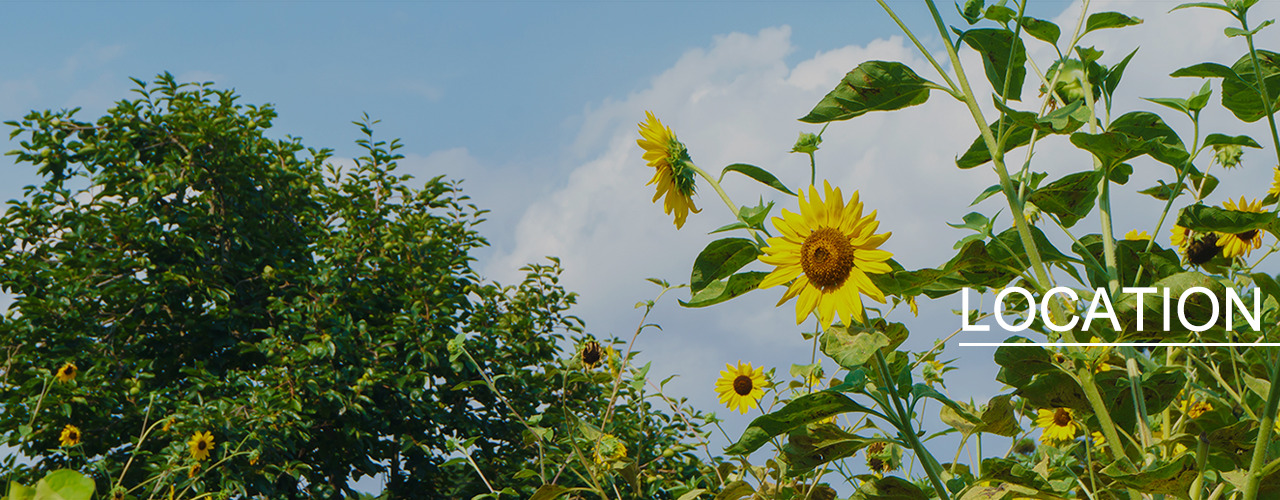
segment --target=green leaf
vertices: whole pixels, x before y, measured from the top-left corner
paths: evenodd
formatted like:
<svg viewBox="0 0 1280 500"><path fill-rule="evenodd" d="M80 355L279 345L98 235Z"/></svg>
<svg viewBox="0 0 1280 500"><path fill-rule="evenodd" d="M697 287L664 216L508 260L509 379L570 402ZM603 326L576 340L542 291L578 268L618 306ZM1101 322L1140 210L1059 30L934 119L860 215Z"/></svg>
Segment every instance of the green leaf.
<svg viewBox="0 0 1280 500"><path fill-rule="evenodd" d="M1222 104L1241 120L1250 123L1257 121L1266 116L1268 108L1275 111L1280 108L1280 54L1265 50L1258 50L1257 55L1262 69L1261 74L1273 102L1268 106L1262 101L1260 93L1254 89L1258 80L1250 55L1246 54L1231 67L1232 71L1239 76L1239 80L1225 79L1222 84L1221 99Z"/></svg>
<svg viewBox="0 0 1280 500"><path fill-rule="evenodd" d="M846 74L839 85L824 97L811 112L800 120L809 123L823 123L851 119L872 111L891 111L924 103L928 98L930 89L936 85L920 77L907 66L899 62L868 61Z"/></svg>
<svg viewBox="0 0 1280 500"><path fill-rule="evenodd" d="M1192 205L1183 208L1179 215L1177 225L1199 232L1206 232L1213 231L1236 234L1257 229L1264 229L1277 235L1276 212L1253 213L1236 211L1205 205Z"/></svg>
<svg viewBox="0 0 1280 500"><path fill-rule="evenodd" d="M555 484L544 484L538 488L530 498L530 500L554 500L571 490L569 488Z"/></svg>
<svg viewBox="0 0 1280 500"><path fill-rule="evenodd" d="M677 500L695 500L702 494L707 492L707 490L702 488L697 488L689 491L680 496Z"/></svg>
<svg viewBox="0 0 1280 500"><path fill-rule="evenodd" d="M1222 78L1229 80L1241 81L1241 77L1233 69L1218 63L1201 63L1179 69L1169 75L1172 77L1190 77L1213 78Z"/></svg>
<svg viewBox="0 0 1280 500"><path fill-rule="evenodd" d="M1026 346L1002 346L997 348L994 354L994 361L1002 368L997 376L997 381L1019 388L1029 384L1034 376L1055 369L1049 354L1043 347L1032 345ZM1029 339L1018 336L1014 336L1005 340L1004 343L1032 343Z"/></svg>
<svg viewBox="0 0 1280 500"><path fill-rule="evenodd" d="M1178 98L1144 98L1142 99L1173 109L1177 110L1185 114L1189 114L1190 110L1188 101L1186 99Z"/></svg>
<svg viewBox="0 0 1280 500"><path fill-rule="evenodd" d="M824 331L820 339L822 351L846 369L855 370L862 366L879 350L886 353L895 349L909 336L905 326L899 323L891 323L878 318L871 321L868 328L859 326L833 326Z"/></svg>
<svg viewBox="0 0 1280 500"><path fill-rule="evenodd" d="M1146 493L1156 495L1166 495L1183 498L1194 480L1199 474L1194 456L1188 452L1166 462L1160 459L1137 472L1126 471L1126 466L1120 462L1114 462L1102 469L1101 473L1115 480L1121 485Z"/></svg>
<svg viewBox="0 0 1280 500"><path fill-rule="evenodd" d="M36 492L34 488L28 487L21 484L16 481L10 481L8 495L2 500L33 500L35 496Z"/></svg>
<svg viewBox="0 0 1280 500"><path fill-rule="evenodd" d="M1090 152L1101 161L1106 168L1114 167L1124 161L1141 155L1147 151L1146 142L1123 133L1115 132L1105 132L1097 134L1093 134L1078 132L1071 135L1071 142L1080 148Z"/></svg>
<svg viewBox="0 0 1280 500"><path fill-rule="evenodd" d="M691 293L696 295L713 282L728 277L746 265L756 260L761 253L754 241L742 238L724 238L709 243L700 253L694 261L690 282Z"/></svg>
<svg viewBox="0 0 1280 500"><path fill-rule="evenodd" d="M1028 199L1043 211L1057 215L1065 227L1071 227L1080 219L1086 216L1092 209L1097 196L1100 173L1096 171L1087 171L1068 175L1034 191Z"/></svg>
<svg viewBox="0 0 1280 500"><path fill-rule="evenodd" d="M739 172L766 185L785 193L795 196L797 194L790 190L770 172L759 167L747 164L736 163L725 167L720 176L721 181L728 172Z"/></svg>
<svg viewBox="0 0 1280 500"><path fill-rule="evenodd" d="M1103 90L1109 95L1113 94L1118 85L1129 62L1139 49L1135 49L1126 56L1122 61L1106 71L1106 74L1103 80Z"/></svg>
<svg viewBox="0 0 1280 500"><path fill-rule="evenodd" d="M1163 180L1158 180L1159 185L1138 191L1139 194L1143 194L1151 196L1159 200L1166 201L1173 197L1176 194L1186 190L1185 185L1181 184L1177 185L1166 184Z"/></svg>
<svg viewBox="0 0 1280 500"><path fill-rule="evenodd" d="M95 482L76 470L62 469L51 472L38 482L35 487L35 498L41 500L90 500L95 490Z"/></svg>
<svg viewBox="0 0 1280 500"><path fill-rule="evenodd" d="M1212 95L1212 89L1209 81L1206 80L1199 91L1187 100L1187 107L1192 111L1199 111L1205 108Z"/></svg>
<svg viewBox="0 0 1280 500"><path fill-rule="evenodd" d="M1012 9L999 5L994 5L987 8L983 15L984 18L995 21L1002 24L1006 24L1014 18L1018 14Z"/></svg>
<svg viewBox="0 0 1280 500"><path fill-rule="evenodd" d="M838 392L821 391L796 398L779 410L754 419L737 442L725 449L726 454L743 455L754 452L774 437L790 431L800 426L825 419L834 415L850 412L869 412L869 409Z"/></svg>
<svg viewBox="0 0 1280 500"><path fill-rule="evenodd" d="M690 308L699 308L721 303L756 289L759 284L769 273L752 271L732 275L726 280L718 280L710 283L700 291L692 296L690 302L678 301L682 306Z"/></svg>
<svg viewBox="0 0 1280 500"><path fill-rule="evenodd" d="M866 438L850 433L831 423L821 423L798 427L790 432L783 450L787 463L791 466L788 475L794 477L808 472L825 463L836 461L853 455L863 448L879 440Z"/></svg>
<svg viewBox="0 0 1280 500"><path fill-rule="evenodd" d="M1257 142L1247 135L1229 136L1222 134L1214 133L1208 135L1205 139L1204 146L1223 145L1234 145L1245 146L1255 148L1262 148Z"/></svg>
<svg viewBox="0 0 1280 500"><path fill-rule="evenodd" d="M737 500L751 495L756 492L753 487L748 483L744 481L738 480L726 484L722 490L715 496L714 500Z"/></svg>
<svg viewBox="0 0 1280 500"><path fill-rule="evenodd" d="M893 476L887 476L868 481L863 481L858 490L848 500L925 500L929 498L915 483Z"/></svg>
<svg viewBox="0 0 1280 500"><path fill-rule="evenodd" d="M1250 276L1259 290L1266 296L1280 300L1280 284L1270 275L1263 273L1252 273Z"/></svg>
<svg viewBox="0 0 1280 500"><path fill-rule="evenodd" d="M983 59L985 73L995 92L1010 100L1020 100L1022 87L1026 76L1026 54L1025 47L1021 40L1014 37L1013 33L1003 29L984 28L970 30L964 33L963 38L964 42L980 54ZM1006 74L1010 77L1006 88Z"/></svg>
<svg viewBox="0 0 1280 500"><path fill-rule="evenodd" d="M1054 23L1035 18L1025 16L1018 19L1025 31L1033 37L1056 46L1061 33L1060 28Z"/></svg>
<svg viewBox="0 0 1280 500"><path fill-rule="evenodd" d="M1085 34L1101 29L1116 28L1120 28L1137 25L1143 22L1141 18L1132 17L1116 12L1102 12L1089 15L1086 23Z"/></svg>
<svg viewBox="0 0 1280 500"><path fill-rule="evenodd" d="M1192 2L1181 4L1173 8L1170 12L1186 8L1198 7L1199 8L1206 8L1224 11L1230 13L1232 9L1220 3L1204 2Z"/></svg>
<svg viewBox="0 0 1280 500"><path fill-rule="evenodd" d="M973 25L981 19L982 14L982 10L984 6L984 0L966 0L966 1L962 10L957 4L957 8L962 16L968 24Z"/></svg>

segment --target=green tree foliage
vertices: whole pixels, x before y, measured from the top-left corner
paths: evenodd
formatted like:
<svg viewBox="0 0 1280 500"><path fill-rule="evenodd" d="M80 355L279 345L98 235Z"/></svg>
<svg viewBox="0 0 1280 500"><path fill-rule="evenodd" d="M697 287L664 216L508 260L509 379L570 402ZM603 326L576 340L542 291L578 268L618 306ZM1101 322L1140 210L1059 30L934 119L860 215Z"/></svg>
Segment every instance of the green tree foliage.
<svg viewBox="0 0 1280 500"><path fill-rule="evenodd" d="M32 113L13 125L12 138L21 137L16 162L36 166L44 181L10 204L0 224L0 287L15 297L0 328L0 433L34 463L7 458L0 475L29 483L59 467L94 471L99 493L121 486L141 498L173 486L190 494L211 490L271 498L352 496L350 479L383 474L392 497L467 497L488 491L479 474L529 495L545 479L515 474L548 460L529 420L554 407L587 414L603 409L609 397L604 383L568 383L567 361L557 361L566 333L581 332L581 322L565 312L576 299L557 284L559 265L531 266L525 282L507 287L485 282L472 270L470 252L486 243L474 228L485 212L468 203L456 184L436 177L419 188L408 188L410 177L394 174L400 143L376 141L368 119L358 123L364 155L342 169L329 162L330 150L306 148L298 138L272 139L265 135L277 113L269 106L240 105L234 92L178 82L164 73L151 86L137 80L139 98L121 101L95 122L78 121L75 110ZM208 460L194 460L187 442L194 433L208 431L216 442ZM661 451L673 442L672 433L650 431L647 443L632 429L633 442ZM83 431L80 446L60 447L59 432L70 423ZM476 465L460 461L448 442L475 437L468 454ZM624 427L640 421L659 427L652 414L625 409ZM51 375L68 362L80 368L73 382L59 382ZM564 428L568 410L546 420Z"/></svg>

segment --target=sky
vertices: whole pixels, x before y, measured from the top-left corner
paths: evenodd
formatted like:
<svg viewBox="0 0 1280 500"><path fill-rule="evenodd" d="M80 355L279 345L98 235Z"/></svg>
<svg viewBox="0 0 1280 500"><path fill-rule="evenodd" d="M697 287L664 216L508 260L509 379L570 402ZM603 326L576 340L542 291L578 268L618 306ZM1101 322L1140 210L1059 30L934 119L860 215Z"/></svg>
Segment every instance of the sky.
<svg viewBox="0 0 1280 500"><path fill-rule="evenodd" d="M701 209L678 231L644 185L652 175L635 142L645 110L652 111L686 143L695 163L713 173L734 162L766 166L793 190L808 183L808 159L788 152L799 133L822 128L797 121L850 70L865 60L903 61L927 79L940 79L874 1L526 1L2 2L0 20L0 118L16 120L30 110L81 107L80 119L100 116L115 101L130 97L131 77L147 80L166 70L184 81L209 81L242 94L242 103L272 103L279 114L272 135L301 137L308 146L333 148L338 159L358 156L355 125L364 112L378 121L378 138L403 140L401 172L464 179L463 190L491 214L480 229L491 245L477 254L476 268L487 278L512 285L522 278L521 266L555 254L565 265L564 286L581 294L576 312L595 336L630 338L641 318L633 304L657 295L647 277L687 283L693 258L733 216L705 183L695 201ZM936 93L923 105L831 124L817 157L819 177L860 196L892 235L884 247L907 269L936 267L952 256L952 244L968 233L945 225L972 211L998 216L1001 230L1011 222L999 196L970 208L974 195L998 181L989 167L960 171L953 162L977 135L963 104ZM782 289L756 291L720 307L687 310L674 302L688 296L681 290L664 297L647 320L663 328L645 330L636 344L655 381L677 374L667 393L722 417L732 434L750 421L719 406L712 384L726 363L749 362L786 373L792 363L808 363L813 345L802 339L791 303L775 308ZM1243 41L1221 35L1231 18L1211 11L1169 11L1177 1L1092 1L1090 12L1117 10L1145 19L1141 26L1093 33L1083 43L1107 50L1101 62L1111 65L1138 46L1120 89L1116 109L1156 111L1184 136L1192 134L1188 121L1139 97L1186 97L1201 86L1200 79L1168 78L1171 71L1205 60L1232 64L1245 50ZM1153 229L1162 204L1133 193L1171 172L1146 158L1134 160L1135 176L1116 193L1115 233ZM941 357L957 360L948 385L953 398L983 400L1001 391L990 349L952 346ZM919 318L900 308L887 316L913 330L906 348L921 350L959 328L960 298L921 301ZM1268 150L1251 150L1208 202L1218 204L1229 195L1263 196L1276 155ZM1056 137L1037 146L1032 168L1055 177L1091 168L1090 159ZM794 212L796 202L732 173L723 185L738 205L769 199ZM944 49L921 2L889 2L941 60ZM1264 123L1241 124L1222 111L1216 96L1205 114L1205 132L1248 134L1268 145ZM13 166L9 156L0 158L0 200L13 199L37 179L30 165ZM1036 0L1027 14L1058 22L1067 37L1080 11L1079 2ZM977 55L966 49L961 55L977 93L989 95ZM1253 10L1253 21L1280 17L1280 2L1264 0ZM1035 41L1028 50L1043 71L1055 55L1049 46ZM1032 109L1038 86L1028 79L1020 109ZM962 335L955 340L999 341L1004 333ZM1258 36L1262 47L1275 49L1275 27ZM1079 224L1079 234L1098 230L1095 216ZM961 24L953 8L942 2L948 23ZM1047 230L1060 249L1070 248L1061 234ZM1021 163L1025 149L1011 154ZM1158 237L1167 242L1167 224Z"/></svg>

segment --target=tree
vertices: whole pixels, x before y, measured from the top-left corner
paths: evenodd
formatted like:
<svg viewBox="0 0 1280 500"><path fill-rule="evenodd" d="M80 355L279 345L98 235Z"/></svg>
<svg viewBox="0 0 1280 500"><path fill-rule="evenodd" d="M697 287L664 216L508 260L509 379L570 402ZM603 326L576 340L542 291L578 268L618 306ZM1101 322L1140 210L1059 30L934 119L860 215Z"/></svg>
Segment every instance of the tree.
<svg viewBox="0 0 1280 500"><path fill-rule="evenodd" d="M507 288L480 280L468 252L486 243L474 229L484 211L468 203L456 184L436 176L420 188L408 188L409 176L394 175L400 143L376 141L368 117L358 123L364 155L345 169L329 163L331 151L304 147L298 138L270 139L266 135L277 113L269 106L240 105L234 92L178 82L166 72L149 85L137 79L139 98L121 101L95 122L76 120L76 110L34 112L10 124L21 141L16 162L36 166L44 184L24 188L24 199L10 202L0 228L0 287L15 297L0 328L4 367L0 382L0 432L35 463L23 464L11 457L0 469L4 476L29 482L53 469L95 467L99 492L121 486L140 498L173 486L180 492L219 491L266 498L351 496L350 479L385 473L390 495L438 497L485 492L470 467L447 461L449 440L480 436L472 453L482 474L507 478L536 459L537 448L525 442L527 429L511 412L531 415L557 401L581 396L547 384L546 365L556 359L566 332L581 331L581 323L565 313L575 298L556 283L558 265L531 267L527 281ZM471 333L475 364L450 356L449 342ZM210 457L200 461L191 449L192 435L205 432L214 439ZM60 431L70 424L82 431L79 446L59 446ZM502 402L480 377L478 368L492 375L509 400ZM70 363L79 369L73 380L61 383L54 373Z"/></svg>

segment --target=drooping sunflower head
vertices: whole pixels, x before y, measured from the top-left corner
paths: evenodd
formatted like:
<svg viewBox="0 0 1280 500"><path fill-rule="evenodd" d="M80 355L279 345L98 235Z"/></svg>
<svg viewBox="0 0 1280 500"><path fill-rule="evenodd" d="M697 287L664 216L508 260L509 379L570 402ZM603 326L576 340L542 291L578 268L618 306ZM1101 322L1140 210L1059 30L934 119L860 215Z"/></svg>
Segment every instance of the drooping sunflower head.
<svg viewBox="0 0 1280 500"><path fill-rule="evenodd" d="M597 341L593 340L588 340L583 345L580 352L580 360L587 369L591 369L598 365L605 355L605 351Z"/></svg>
<svg viewBox="0 0 1280 500"><path fill-rule="evenodd" d="M743 414L758 406L758 401L764 394L764 388L768 387L768 382L764 375L763 367L753 368L750 363L744 363L740 361L736 366L732 364L726 364L726 369L721 372L721 376L715 384L715 389L719 396L719 401L731 410L736 410Z"/></svg>
<svg viewBox="0 0 1280 500"><path fill-rule="evenodd" d="M1171 230L1170 240L1172 245L1180 248L1185 262L1195 265L1200 265L1208 262L1218 255L1221 250L1218 244L1218 233L1198 233L1181 226L1175 225Z"/></svg>
<svg viewBox="0 0 1280 500"><path fill-rule="evenodd" d="M773 218L773 224L781 235L768 239L759 261L777 267L759 284L762 289L791 282L778 305L796 297L796 321L800 324L815 311L823 328L829 327L837 316L849 323L863 319L862 294L884 304L885 296L869 279L868 274L890 273L891 267L885 262L893 256L890 252L878 249L892 233L875 234L878 224L875 210L864 216L858 192L846 203L839 189L824 181L825 201L815 186L810 186L807 200L802 191L799 196L800 214L783 209L782 216Z"/></svg>
<svg viewBox="0 0 1280 500"><path fill-rule="evenodd" d="M189 450L192 459L199 461L207 459L212 451L214 444L214 439L211 433L207 431L196 431L188 442Z"/></svg>
<svg viewBox="0 0 1280 500"><path fill-rule="evenodd" d="M61 446L68 447L79 445L82 437L80 429L73 425L67 424L60 434L59 442Z"/></svg>
<svg viewBox="0 0 1280 500"><path fill-rule="evenodd" d="M612 463L627 457L627 450L624 443L612 434L605 433L600 435L594 446L593 457L597 464Z"/></svg>
<svg viewBox="0 0 1280 500"><path fill-rule="evenodd" d="M1074 411L1069 408L1060 407L1053 409L1039 409L1036 421L1036 425L1044 430L1040 439L1043 443L1050 444L1068 442L1074 439L1081 425L1074 418Z"/></svg>
<svg viewBox="0 0 1280 500"><path fill-rule="evenodd" d="M78 368L74 363L68 362L61 366L57 371L54 378L59 382L66 383L74 380L78 372Z"/></svg>
<svg viewBox="0 0 1280 500"><path fill-rule="evenodd" d="M1222 248L1222 254L1229 259L1249 255L1253 249L1260 248L1262 241L1262 232L1256 229L1240 233L1217 233L1217 245ZM1229 210L1253 213L1263 213L1262 200L1246 201L1245 197L1241 196L1239 203L1229 199L1222 205Z"/></svg>
<svg viewBox="0 0 1280 500"><path fill-rule="evenodd" d="M654 177L646 185L656 185L656 192L652 201L656 202L665 197L663 204L665 214L674 215L674 222L678 229L682 227L689 212L698 213L699 211L691 197L695 194L694 167L685 145L679 141L669 127L664 126L651 112L646 111L646 122L638 124L641 137L636 143L644 150L643 159L655 169Z"/></svg>
<svg viewBox="0 0 1280 500"><path fill-rule="evenodd" d="M884 474L898 469L901 465L902 449L897 444L881 442L878 441L868 445L864 452L868 469L878 477L883 477Z"/></svg>

